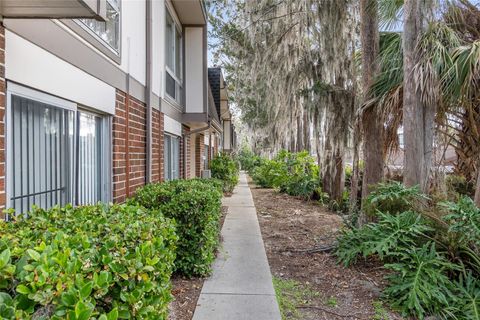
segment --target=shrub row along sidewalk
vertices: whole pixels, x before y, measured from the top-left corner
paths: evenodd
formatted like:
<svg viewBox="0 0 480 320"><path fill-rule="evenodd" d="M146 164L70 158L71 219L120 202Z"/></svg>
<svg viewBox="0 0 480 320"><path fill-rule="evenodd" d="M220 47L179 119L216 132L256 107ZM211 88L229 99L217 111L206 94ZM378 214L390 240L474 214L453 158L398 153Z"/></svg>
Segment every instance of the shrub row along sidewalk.
<svg viewBox="0 0 480 320"><path fill-rule="evenodd" d="M219 240L219 226L222 184L213 180L179 180L160 184L148 185L137 191L136 195L123 205L102 204L78 207L55 207L49 210L34 208L26 215L19 215L10 222L0 222L0 319L88 319L93 318L105 320L124 319L166 319L171 295L170 277L174 271L190 276L208 274Z"/></svg>

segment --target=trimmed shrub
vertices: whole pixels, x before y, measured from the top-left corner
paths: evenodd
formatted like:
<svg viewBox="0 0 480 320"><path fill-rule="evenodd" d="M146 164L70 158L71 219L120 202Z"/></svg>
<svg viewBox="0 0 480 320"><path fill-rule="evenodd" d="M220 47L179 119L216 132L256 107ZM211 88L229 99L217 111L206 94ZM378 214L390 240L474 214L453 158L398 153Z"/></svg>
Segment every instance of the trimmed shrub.
<svg viewBox="0 0 480 320"><path fill-rule="evenodd" d="M210 167L212 175L212 178L219 179L223 184L223 192L231 193L237 184L239 180L239 170L237 164L229 154L225 153L222 153L211 160Z"/></svg>
<svg viewBox="0 0 480 320"><path fill-rule="evenodd" d="M167 217L174 219L177 224L177 234L179 238L175 263L175 270L186 276L201 276L208 275L211 270L211 265L215 257L215 252L219 243L219 225L222 194L218 187L218 183L207 180L194 179L192 180L176 180L158 184L151 184L138 189L134 197L130 199L128 203L138 204L151 209L158 209Z"/></svg>
<svg viewBox="0 0 480 320"><path fill-rule="evenodd" d="M11 222L0 222L0 319L88 319L93 318L105 320L122 319L167 319L168 305L172 298L170 278L172 273L177 239L174 223L156 211L151 211L139 206L123 205L102 205L75 207L69 205L65 207L55 207L49 210L34 208L27 215L21 215Z"/></svg>

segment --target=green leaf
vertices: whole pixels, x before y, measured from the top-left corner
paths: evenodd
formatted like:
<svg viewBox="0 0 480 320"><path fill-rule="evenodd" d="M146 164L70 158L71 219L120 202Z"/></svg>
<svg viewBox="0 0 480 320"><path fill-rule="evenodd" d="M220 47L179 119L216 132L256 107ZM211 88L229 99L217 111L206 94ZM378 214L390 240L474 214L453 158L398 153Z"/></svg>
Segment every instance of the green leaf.
<svg viewBox="0 0 480 320"><path fill-rule="evenodd" d="M12 301L12 299L10 295L4 292L0 292L0 305L7 305L11 303Z"/></svg>
<svg viewBox="0 0 480 320"><path fill-rule="evenodd" d="M93 311L93 307L89 306L83 302L81 301L80 301L76 304L75 309L75 315L77 320L88 320L90 317Z"/></svg>
<svg viewBox="0 0 480 320"><path fill-rule="evenodd" d="M61 301L63 305L67 306L71 306L75 305L76 299L74 294L70 293L63 293L61 296Z"/></svg>
<svg viewBox="0 0 480 320"><path fill-rule="evenodd" d="M118 309L116 308L112 309L107 315L107 320L117 320L119 315Z"/></svg>
<svg viewBox="0 0 480 320"><path fill-rule="evenodd" d="M31 293L30 289L24 285L22 284L21 284L16 287L16 291L21 294L27 295Z"/></svg>
<svg viewBox="0 0 480 320"><path fill-rule="evenodd" d="M11 255L9 248L6 249L0 253L0 269L1 269L6 265L8 264L10 259Z"/></svg>
<svg viewBox="0 0 480 320"><path fill-rule="evenodd" d="M28 249L27 252L30 257L31 258L36 261L39 261L40 259L40 254L34 250L32 249Z"/></svg>
<svg viewBox="0 0 480 320"><path fill-rule="evenodd" d="M82 299L85 299L90 296L91 292L92 292L93 282L91 281L87 283L80 289L80 295Z"/></svg>

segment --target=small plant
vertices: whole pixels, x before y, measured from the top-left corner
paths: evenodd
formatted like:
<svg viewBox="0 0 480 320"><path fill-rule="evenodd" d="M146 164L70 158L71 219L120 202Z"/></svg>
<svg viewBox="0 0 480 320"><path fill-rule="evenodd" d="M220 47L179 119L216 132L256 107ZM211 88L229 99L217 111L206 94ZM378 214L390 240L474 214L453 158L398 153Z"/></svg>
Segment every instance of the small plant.
<svg viewBox="0 0 480 320"><path fill-rule="evenodd" d="M223 192L230 193L232 192L234 188L238 183L239 179L238 175L239 171L237 164L229 154L225 153L221 153L221 154L215 157L210 163L210 167L212 174L212 178L219 179L223 184Z"/></svg>
<svg viewBox="0 0 480 320"><path fill-rule="evenodd" d="M328 307L336 308L338 304L336 297L330 297L329 299L328 297L327 303L326 303Z"/></svg>
<svg viewBox="0 0 480 320"><path fill-rule="evenodd" d="M294 320L301 319L301 314L298 309L299 306L306 305L314 298L319 296L319 293L313 290L308 286L294 280L284 279L273 277L273 282L282 317L282 320L290 319Z"/></svg>
<svg viewBox="0 0 480 320"><path fill-rule="evenodd" d="M374 309L375 315L374 313L373 320L389 320L388 313L384 306L382 301L374 301L372 304Z"/></svg>

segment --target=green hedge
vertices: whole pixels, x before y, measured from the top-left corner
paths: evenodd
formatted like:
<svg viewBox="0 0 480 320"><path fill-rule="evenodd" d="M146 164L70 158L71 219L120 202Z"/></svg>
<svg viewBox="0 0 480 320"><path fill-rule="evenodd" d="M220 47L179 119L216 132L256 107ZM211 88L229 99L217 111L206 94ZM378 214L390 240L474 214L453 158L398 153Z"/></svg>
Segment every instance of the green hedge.
<svg viewBox="0 0 480 320"><path fill-rule="evenodd" d="M167 319L168 304L171 300L170 283L177 240L173 221L162 216L159 211L148 210L142 207L127 205L97 205L78 207L67 206L44 210L35 208L27 215L19 215L16 221L0 222L0 319L88 319L93 318L105 320L122 319Z"/></svg>
<svg viewBox="0 0 480 320"><path fill-rule="evenodd" d="M166 216L175 220L177 224L177 233L179 238L175 263L175 270L186 276L201 276L209 274L212 262L214 261L216 249L219 243L219 225L222 194L217 181L194 179L192 180L176 180L159 184L151 184L138 189L134 197L128 201L133 204L139 204L147 208L158 209Z"/></svg>
<svg viewBox="0 0 480 320"><path fill-rule="evenodd" d="M223 192L232 192L234 188L238 183L239 179L239 170L238 165L234 159L230 155L226 153L222 153L211 160L210 166L211 171L212 175L212 178L219 179L223 184Z"/></svg>

